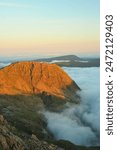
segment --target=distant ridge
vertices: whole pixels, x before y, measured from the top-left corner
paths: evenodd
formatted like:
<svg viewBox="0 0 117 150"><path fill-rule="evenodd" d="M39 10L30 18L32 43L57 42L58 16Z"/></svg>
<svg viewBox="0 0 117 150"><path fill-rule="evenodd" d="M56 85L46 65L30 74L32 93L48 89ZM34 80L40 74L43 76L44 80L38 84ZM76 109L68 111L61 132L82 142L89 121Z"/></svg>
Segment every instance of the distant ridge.
<svg viewBox="0 0 117 150"><path fill-rule="evenodd" d="M66 55L62 56L47 58L42 58L34 60L34 61L43 62L54 63L62 67L99 67L100 65L100 58L81 58L75 55Z"/></svg>
<svg viewBox="0 0 117 150"><path fill-rule="evenodd" d="M28 61L41 62L53 63L59 65L61 67L100 67L100 58L92 58L94 57L90 58L88 58L84 57L86 58L81 58L75 55L63 55L65 56L60 56L48 58L31 59L28 60ZM4 63L0 63L0 68L1 68L8 65L8 63L14 63L17 61L9 61L11 62ZM21 59L23 60L19 60L21 61L24 62L22 61L27 61L26 59Z"/></svg>
<svg viewBox="0 0 117 150"><path fill-rule="evenodd" d="M35 60L38 61L43 61L50 62L54 60L66 60L73 61L77 60L77 61L81 59L75 55L63 55L65 56L60 56L48 58L43 58Z"/></svg>

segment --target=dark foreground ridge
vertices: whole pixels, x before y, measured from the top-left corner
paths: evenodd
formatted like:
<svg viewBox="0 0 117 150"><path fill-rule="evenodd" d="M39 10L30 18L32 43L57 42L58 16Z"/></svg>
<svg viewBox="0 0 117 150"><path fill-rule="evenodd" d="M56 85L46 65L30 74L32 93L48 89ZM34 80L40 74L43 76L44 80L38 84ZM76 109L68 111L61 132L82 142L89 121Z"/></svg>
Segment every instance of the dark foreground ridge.
<svg viewBox="0 0 117 150"><path fill-rule="evenodd" d="M98 147L91 147L77 146L68 141L60 140L61 141L39 139L35 134L30 134L29 136L26 132L24 133L20 131L16 128L12 126L7 122L1 114L0 117L0 150L97 150L101 149Z"/></svg>

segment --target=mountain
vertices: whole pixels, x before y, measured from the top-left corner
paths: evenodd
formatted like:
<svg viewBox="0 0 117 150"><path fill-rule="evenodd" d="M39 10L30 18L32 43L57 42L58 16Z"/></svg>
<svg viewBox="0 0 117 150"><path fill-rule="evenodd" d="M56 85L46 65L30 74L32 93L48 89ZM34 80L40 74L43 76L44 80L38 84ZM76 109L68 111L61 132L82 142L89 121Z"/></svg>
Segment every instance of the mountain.
<svg viewBox="0 0 117 150"><path fill-rule="evenodd" d="M66 60L71 61L75 61L76 60L77 61L81 59L75 55L64 55L66 56L61 56L49 58L43 58L35 60L38 61L50 62L55 60L58 61L56 60L61 61L68 61Z"/></svg>
<svg viewBox="0 0 117 150"><path fill-rule="evenodd" d="M73 144L68 141L57 141L52 134L48 129L47 125L47 121L44 115L43 110L60 113L63 109L67 107L66 103L68 102L72 103L75 102L80 103L80 98L76 92L81 90L76 84L60 67L55 64L42 63L38 62L18 62L10 65L1 69L0 70L0 149L5 150L38 150L42 149L53 150L69 150L69 146L71 150L99 150L99 147L85 147L77 146Z"/></svg>
<svg viewBox="0 0 117 150"><path fill-rule="evenodd" d="M48 130L47 126L47 122L42 111L45 109L50 111L54 111L58 112L63 110L67 106L63 105L67 102L79 102L79 96L75 93L80 90L80 89L74 81L70 78L66 72L61 68L55 64L42 63L36 62L18 62L10 65L6 67L0 69L0 119L2 120L0 123L0 133L1 131L0 140L0 148L11 150L11 147L14 147L13 150L25 150L27 145L28 147L27 149L33 150L40 149L48 149L46 150L63 149L46 142L48 140L54 140L53 136ZM4 123L5 118L9 123Z"/></svg>
<svg viewBox="0 0 117 150"><path fill-rule="evenodd" d="M100 65L100 58L81 58L75 55L66 55L65 56L61 56L49 58L47 58L38 59L35 61L44 62L54 63L62 67L99 67Z"/></svg>
<svg viewBox="0 0 117 150"><path fill-rule="evenodd" d="M66 72L63 71L60 67L55 64L42 63L36 62L19 62L10 65L0 70L0 94L15 95L19 94L20 95L24 95L29 94L27 95L34 94L43 94L45 93L59 97L63 98L61 99L69 98L70 94L72 97L74 91L80 90L80 89L74 81L68 76Z"/></svg>
<svg viewBox="0 0 117 150"><path fill-rule="evenodd" d="M33 61L32 60L35 62L47 62L53 64L53 63L59 65L61 67L99 67L100 65L100 58L81 58L75 55L63 55L65 56L61 56L49 58L40 58L35 60L35 59L28 58L28 62L29 61ZM11 63L16 63L16 60L12 61L14 60L12 60L8 62L7 61L3 63L4 62L0 62L0 68L4 67L10 64ZM19 59L21 61L27 61L26 57L25 59L24 57L22 60ZM18 58L16 59L18 60Z"/></svg>

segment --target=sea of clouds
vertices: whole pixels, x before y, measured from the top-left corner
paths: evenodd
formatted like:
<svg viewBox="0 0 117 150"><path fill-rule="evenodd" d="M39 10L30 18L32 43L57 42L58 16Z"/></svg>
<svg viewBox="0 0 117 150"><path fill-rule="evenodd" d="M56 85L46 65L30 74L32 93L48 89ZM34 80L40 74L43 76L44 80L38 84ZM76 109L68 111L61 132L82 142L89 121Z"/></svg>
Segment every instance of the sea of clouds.
<svg viewBox="0 0 117 150"><path fill-rule="evenodd" d="M100 129L100 84L100 68L96 67L86 68L74 68L64 67L63 69L69 74L75 82L79 85L82 90L79 94L79 91L78 93L81 97L81 101L80 105L78 104L66 104L67 108L63 111L60 113L55 113L47 111L44 112L48 122L48 129L52 132L54 136L57 140L61 139L68 140L74 143L75 144L88 146L95 145L99 145Z"/></svg>
<svg viewBox="0 0 117 150"><path fill-rule="evenodd" d="M7 66L11 64L12 63L4 63L0 62L0 68L6 67Z"/></svg>

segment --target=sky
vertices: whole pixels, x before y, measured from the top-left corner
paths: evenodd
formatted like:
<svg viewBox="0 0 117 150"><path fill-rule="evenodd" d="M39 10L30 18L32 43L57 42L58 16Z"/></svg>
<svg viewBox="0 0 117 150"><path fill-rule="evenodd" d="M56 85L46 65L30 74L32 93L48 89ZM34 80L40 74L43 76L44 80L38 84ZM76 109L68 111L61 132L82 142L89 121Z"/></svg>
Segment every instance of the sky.
<svg viewBox="0 0 117 150"><path fill-rule="evenodd" d="M99 11L100 13L99 6L99 0L0 0L0 58L9 57L34 57L59 55L70 54L99 54Z"/></svg>

